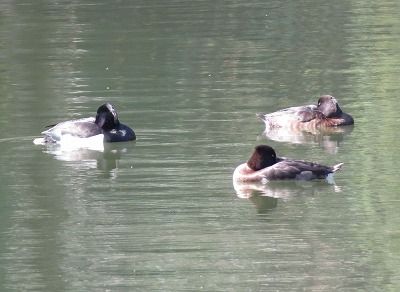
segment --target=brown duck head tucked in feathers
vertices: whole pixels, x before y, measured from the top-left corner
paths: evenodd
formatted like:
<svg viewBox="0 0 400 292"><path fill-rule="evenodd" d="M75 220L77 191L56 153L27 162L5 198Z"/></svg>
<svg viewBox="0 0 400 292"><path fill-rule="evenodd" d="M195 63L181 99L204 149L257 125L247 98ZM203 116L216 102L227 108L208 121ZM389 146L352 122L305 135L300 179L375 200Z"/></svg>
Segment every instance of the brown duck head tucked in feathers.
<svg viewBox="0 0 400 292"><path fill-rule="evenodd" d="M247 162L247 164L252 170L257 171L263 169L272 165L276 163L277 162L276 155L276 154L273 148L267 145L258 145L260 146L256 146L252 155Z"/></svg>

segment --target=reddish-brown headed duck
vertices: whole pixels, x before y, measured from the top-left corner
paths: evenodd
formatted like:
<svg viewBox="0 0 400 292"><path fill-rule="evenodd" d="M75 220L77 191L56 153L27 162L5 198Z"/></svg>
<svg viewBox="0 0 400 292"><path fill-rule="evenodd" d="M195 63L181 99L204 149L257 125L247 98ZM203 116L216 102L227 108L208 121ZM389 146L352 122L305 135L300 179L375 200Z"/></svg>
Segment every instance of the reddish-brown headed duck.
<svg viewBox="0 0 400 292"><path fill-rule="evenodd" d="M233 174L233 180L239 182L260 182L264 183L273 180L284 180L286 179L301 180L326 179L330 173L334 173L340 169L343 163L340 163L333 166L327 166L302 160L294 160L282 157L277 157L273 148L266 145L260 145L255 147L254 151L250 158L247 162L240 165L236 168Z"/></svg>
<svg viewBox="0 0 400 292"><path fill-rule="evenodd" d="M267 114L263 113L258 113L257 115L265 124L266 128L282 127L308 128L317 128L342 126L355 124L353 118L348 114L342 111L335 97L328 95L324 95L319 98L317 105L308 105L288 108L280 110L279 111Z"/></svg>

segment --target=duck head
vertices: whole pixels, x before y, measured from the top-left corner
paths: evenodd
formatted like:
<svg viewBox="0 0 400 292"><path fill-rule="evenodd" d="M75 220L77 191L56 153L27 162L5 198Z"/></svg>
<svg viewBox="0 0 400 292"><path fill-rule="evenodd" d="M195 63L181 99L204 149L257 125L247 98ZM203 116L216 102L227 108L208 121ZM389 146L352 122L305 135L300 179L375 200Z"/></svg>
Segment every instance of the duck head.
<svg viewBox="0 0 400 292"><path fill-rule="evenodd" d="M318 110L321 112L328 118L336 117L341 115L342 111L338 104L337 100L333 96L329 95L324 95L319 98L317 106Z"/></svg>
<svg viewBox="0 0 400 292"><path fill-rule="evenodd" d="M276 154L273 148L267 145L260 145L256 146L252 155L247 162L248 168L249 166L252 170L257 171L270 166L276 163L277 161Z"/></svg>
<svg viewBox="0 0 400 292"><path fill-rule="evenodd" d="M119 124L118 114L112 104L108 103L105 103L98 108L96 116L95 123L101 128L105 130L110 130L118 126Z"/></svg>

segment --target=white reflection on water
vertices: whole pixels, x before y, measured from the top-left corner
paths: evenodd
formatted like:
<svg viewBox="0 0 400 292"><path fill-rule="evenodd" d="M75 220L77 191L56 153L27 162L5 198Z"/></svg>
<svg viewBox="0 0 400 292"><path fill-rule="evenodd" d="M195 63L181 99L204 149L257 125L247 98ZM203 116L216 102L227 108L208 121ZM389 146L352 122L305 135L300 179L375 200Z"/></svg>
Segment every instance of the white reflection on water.
<svg viewBox="0 0 400 292"><path fill-rule="evenodd" d="M280 142L285 142L295 144L316 144L323 148L327 153L332 154L337 154L341 142L353 131L354 126L345 126L343 127L339 127L318 129L308 130L302 130L290 128L273 128L267 129L260 135L259 135L258 139L267 139Z"/></svg>
<svg viewBox="0 0 400 292"><path fill-rule="evenodd" d="M341 192L341 187L335 184L326 183L323 179L322 181L277 181L269 182L264 184L260 183L242 183L233 181L233 186L238 197L242 199L247 199L253 203L259 214L277 207L278 203L278 200L285 202L299 195L309 195L311 196L322 191L332 188L334 192Z"/></svg>
<svg viewBox="0 0 400 292"><path fill-rule="evenodd" d="M97 169L107 173L110 178L116 178L118 175L118 165L123 156L129 152L132 147L127 147L126 143L118 144L119 145L107 143L102 149L74 148L76 149L65 148L57 144L49 144L43 146L43 153L52 155L56 160L68 162L74 162L70 166L81 169Z"/></svg>

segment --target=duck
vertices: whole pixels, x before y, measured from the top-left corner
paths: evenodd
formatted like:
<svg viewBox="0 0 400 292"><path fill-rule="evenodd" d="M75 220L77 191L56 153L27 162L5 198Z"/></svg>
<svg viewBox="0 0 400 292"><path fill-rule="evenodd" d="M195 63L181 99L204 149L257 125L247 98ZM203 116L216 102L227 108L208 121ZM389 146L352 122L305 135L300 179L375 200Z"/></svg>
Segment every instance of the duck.
<svg viewBox="0 0 400 292"><path fill-rule="evenodd" d="M330 95L323 95L320 96L316 105L315 104L300 106L286 108L272 113L258 113L255 115L265 123L266 129L277 128L307 129L311 130L321 128L337 127L341 126L354 125L354 120L352 116L342 111L336 98Z"/></svg>
<svg viewBox="0 0 400 292"><path fill-rule="evenodd" d="M136 136L134 130L119 121L117 112L112 104L107 102L98 108L95 117L91 117L72 120L62 122L48 126L50 128L42 132L43 137L34 140L34 144L42 144L85 143L89 145L92 143L101 142L119 142L136 140Z"/></svg>
<svg viewBox="0 0 400 292"><path fill-rule="evenodd" d="M342 168L343 162L332 166L328 166L303 160L296 160L284 157L278 157L275 151L271 146L265 145L259 145L254 148L253 153L246 163L241 164L234 169L233 178L233 182L248 183L265 183L269 181L284 180L302 180L327 179L328 182L332 180L332 175Z"/></svg>

